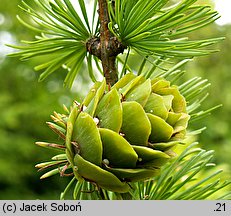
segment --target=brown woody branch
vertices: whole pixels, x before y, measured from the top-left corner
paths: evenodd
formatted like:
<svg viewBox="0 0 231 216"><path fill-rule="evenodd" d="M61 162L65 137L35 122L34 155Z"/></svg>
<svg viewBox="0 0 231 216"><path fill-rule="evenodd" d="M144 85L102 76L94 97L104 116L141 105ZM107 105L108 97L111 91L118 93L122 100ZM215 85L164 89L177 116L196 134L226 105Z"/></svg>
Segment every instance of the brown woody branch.
<svg viewBox="0 0 231 216"><path fill-rule="evenodd" d="M107 84L111 85L111 86L118 81L118 75L116 66L115 61L116 63L116 57L118 54L123 52L123 51L126 47L114 36L113 36L108 27L109 19L107 0L98 0L99 8L100 30L100 37L94 37L89 39L86 44L87 49L89 53L98 57L102 62L103 69L104 75L106 79Z"/></svg>

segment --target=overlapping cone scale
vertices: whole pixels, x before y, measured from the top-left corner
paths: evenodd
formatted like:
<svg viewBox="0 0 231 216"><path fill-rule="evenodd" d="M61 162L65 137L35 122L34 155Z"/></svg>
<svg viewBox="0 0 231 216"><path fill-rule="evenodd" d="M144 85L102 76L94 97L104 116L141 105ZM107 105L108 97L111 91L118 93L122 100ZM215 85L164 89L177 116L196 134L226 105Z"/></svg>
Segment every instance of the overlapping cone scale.
<svg viewBox="0 0 231 216"><path fill-rule="evenodd" d="M161 78L149 79L129 73L120 80L112 87L107 86L105 80L95 83L84 100L82 104L73 106L66 122L66 150L67 158L73 168L77 178L79 177L94 183L103 188L111 191L123 193L129 190L129 182L131 182L148 179L158 175L161 167L171 158L170 149L179 143L184 139L189 118L189 116L186 112L186 102L176 86L171 86L170 82Z"/></svg>

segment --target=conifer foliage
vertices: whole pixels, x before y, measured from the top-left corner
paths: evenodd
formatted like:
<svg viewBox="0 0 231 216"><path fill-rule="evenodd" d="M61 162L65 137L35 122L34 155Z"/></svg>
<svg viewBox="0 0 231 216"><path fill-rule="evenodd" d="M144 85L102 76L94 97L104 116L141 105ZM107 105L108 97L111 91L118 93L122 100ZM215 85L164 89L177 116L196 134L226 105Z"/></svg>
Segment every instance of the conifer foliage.
<svg viewBox="0 0 231 216"><path fill-rule="evenodd" d="M210 6L196 5L197 0L182 0L175 3L169 0L95 0L89 2L82 0L75 1L67 0L34 0L28 2L22 1L20 7L26 14L29 19L17 18L22 24L36 32L35 40L31 41L22 41L21 45L9 45L19 50L10 56L20 56L22 60L34 59L40 56L45 57L46 61L35 66L35 70L41 71L40 81L62 68L67 72L64 85L71 88L74 81L78 82L78 73L81 69L83 64L87 63L89 76L94 83L83 101L74 101L72 106L68 109L64 104L64 112L51 115L53 122L48 122L48 126L61 138L62 142L56 143L36 142L37 145L50 149L54 149L60 152L50 160L36 165L41 170L50 169L40 177L45 178L58 174L72 178L60 198L64 199L71 190L74 199L207 199L213 196L222 200L231 195L220 192L219 197L215 195L217 191L221 191L229 185L229 181L221 182L218 177L221 171L214 168L208 172L206 167L214 166L211 162L213 151L206 151L195 147L197 143L190 144L189 138L201 132L204 128L199 128L195 131L190 131L190 123L205 116L216 107L204 111L200 109L201 104L207 97L207 88L209 84L206 80L196 77L181 84L181 78L184 74L183 66L194 57L205 55L215 52L210 46L224 38L215 38L192 40L186 37L187 33L194 31L207 25L219 18L218 12L212 10ZM138 71L128 60L134 55L138 56L140 60ZM180 145L185 145L185 150L177 154L175 150Z"/></svg>

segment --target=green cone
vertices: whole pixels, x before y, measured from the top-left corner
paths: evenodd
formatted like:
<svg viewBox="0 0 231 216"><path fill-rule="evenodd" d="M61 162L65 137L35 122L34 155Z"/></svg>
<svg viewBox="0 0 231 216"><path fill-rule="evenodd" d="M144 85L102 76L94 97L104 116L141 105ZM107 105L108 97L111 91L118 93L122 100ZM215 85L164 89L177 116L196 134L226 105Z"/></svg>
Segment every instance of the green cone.
<svg viewBox="0 0 231 216"><path fill-rule="evenodd" d="M186 102L176 86L171 86L169 82L163 79L157 78L153 80L131 74L127 74L111 88L106 85L105 80L96 83L89 92L82 104L72 106L70 114L60 116L61 125L68 125L62 128L62 134L65 130L66 144L66 157L75 174L76 178L89 181L107 190L121 193L126 192L130 189L129 182L133 182L148 179L158 175L160 169L171 157L169 149L178 144L184 139L189 118L189 116L186 112Z"/></svg>

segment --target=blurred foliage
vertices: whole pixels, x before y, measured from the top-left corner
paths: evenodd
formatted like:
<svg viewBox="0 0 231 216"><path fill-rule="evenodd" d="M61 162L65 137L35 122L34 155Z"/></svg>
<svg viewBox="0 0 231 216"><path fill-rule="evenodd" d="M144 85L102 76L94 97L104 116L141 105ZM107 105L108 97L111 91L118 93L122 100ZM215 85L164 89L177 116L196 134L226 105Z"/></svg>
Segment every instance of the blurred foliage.
<svg viewBox="0 0 231 216"><path fill-rule="evenodd" d="M81 75L83 83L78 85L74 84L73 88L75 91L71 91L63 88L62 83L65 76L64 71L60 70L58 74L52 76L44 82L38 83L38 75L33 70L33 62L22 62L17 59L5 57L6 53L12 51L4 47L3 43L16 43L21 39L28 39L33 37L33 32L26 29L17 21L15 15L21 13L17 6L21 0L12 0L10 1L0 0L0 73L1 77L0 82L0 190L0 199L58 199L60 191L64 189L67 183L68 179L56 177L51 178L47 180L39 180L40 174L37 174L34 165L39 162L53 156L53 153L49 153L33 144L34 142L42 140L53 141L57 138L53 134L47 127L44 122L49 121L49 116L55 110L60 112L63 103L69 106L72 99L82 98L85 93L83 89L87 89L88 79L82 70ZM195 128L207 126L207 130L202 133L199 138L203 148L215 150L216 163L226 171L225 173L230 176L231 164L230 160L231 150L231 134L229 130L231 127L231 96L230 92L231 80L230 68L231 68L230 54L231 42L231 26L218 26L214 24L196 32L196 37L201 39L211 37L216 37L225 36L227 40L217 45L221 51L212 55L196 59L186 66L186 77L201 76L204 78L208 78L212 85L210 89L210 95L205 104L203 105L205 109L222 103L224 106L215 111L208 117L195 125ZM78 96L76 92L80 93Z"/></svg>
<svg viewBox="0 0 231 216"><path fill-rule="evenodd" d="M200 76L208 79L212 86L209 89L209 96L202 108L205 109L218 104L222 104L222 107L212 112L211 115L197 123L196 127L201 127L199 126L204 125L208 128L200 135L199 139L205 149L215 149L216 162L219 164L224 163L227 167L226 171L231 173L231 162L230 158L231 152L231 135L230 131L231 127L231 96L230 92L231 80L231 75L230 71L231 67L231 62L230 60L231 56L230 52L231 46L231 25L221 26L214 24L204 29L197 32L197 37L203 37L205 34L209 37L220 36L224 36L227 38L221 43L217 44L217 48L221 51L220 52L201 58L196 59L188 64L186 68L188 72L186 77Z"/></svg>

